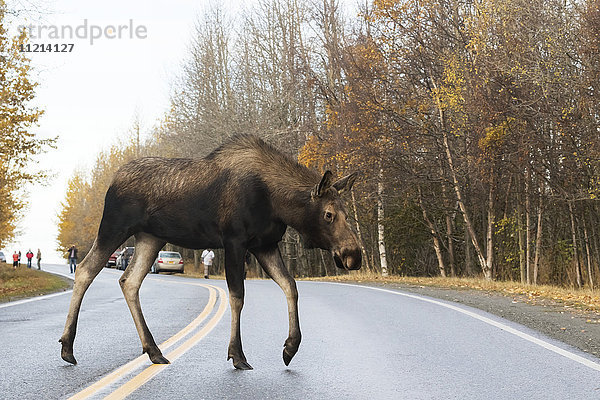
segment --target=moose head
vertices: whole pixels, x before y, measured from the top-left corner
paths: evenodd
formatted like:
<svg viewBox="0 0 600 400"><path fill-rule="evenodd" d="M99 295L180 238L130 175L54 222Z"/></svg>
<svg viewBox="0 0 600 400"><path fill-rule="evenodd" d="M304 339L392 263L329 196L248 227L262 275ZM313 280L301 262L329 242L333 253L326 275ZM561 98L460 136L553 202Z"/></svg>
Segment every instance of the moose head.
<svg viewBox="0 0 600 400"><path fill-rule="evenodd" d="M333 175L331 171L326 171L318 184L312 189L310 198L309 215L305 222L305 228L302 236L308 248L319 248L331 251L336 265L339 269L356 270L360 269L362 256L357 236L348 222L348 215L342 199L341 194L350 190L358 174L353 173L333 182Z"/></svg>

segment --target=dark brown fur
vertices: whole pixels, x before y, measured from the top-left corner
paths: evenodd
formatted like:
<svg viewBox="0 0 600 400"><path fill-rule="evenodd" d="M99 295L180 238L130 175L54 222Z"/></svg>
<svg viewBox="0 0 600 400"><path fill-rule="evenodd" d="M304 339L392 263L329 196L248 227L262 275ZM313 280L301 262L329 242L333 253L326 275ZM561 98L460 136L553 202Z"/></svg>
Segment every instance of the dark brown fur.
<svg viewBox="0 0 600 400"><path fill-rule="evenodd" d="M355 175L350 175L333 184L329 170L322 176L296 162L254 136L236 136L201 160L150 157L132 161L119 170L106 194L104 212L95 243L77 271L69 315L61 341L63 345L62 357L75 364L72 349L78 313L83 295L112 252L131 235L136 236L136 255L119 280L142 340L143 348L155 363L167 362L156 345L145 323L139 304L138 290L156 255L166 242L193 249L210 248L224 248L226 273L232 311L232 331L229 352L236 368L250 369L242 350L239 329L239 317L244 301L243 262L246 251L252 252L265 270L286 292L290 314L290 334L285 344L283 357L287 365L298 349L301 337L297 315L297 292L294 280L287 272L277 246L288 226L295 228L309 245L332 251L338 268L360 269L361 255L356 237L346 220L347 215L338 193L352 186Z"/></svg>

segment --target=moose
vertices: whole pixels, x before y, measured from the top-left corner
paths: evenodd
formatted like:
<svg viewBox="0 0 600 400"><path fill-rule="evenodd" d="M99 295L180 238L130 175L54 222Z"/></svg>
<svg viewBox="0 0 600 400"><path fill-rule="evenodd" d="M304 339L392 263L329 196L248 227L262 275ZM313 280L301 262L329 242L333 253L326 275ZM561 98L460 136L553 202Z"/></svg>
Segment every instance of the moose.
<svg viewBox="0 0 600 400"><path fill-rule="evenodd" d="M89 252L76 270L74 285L64 331L59 341L62 345L61 357L68 362L76 365L73 348L79 311L85 292L106 263L110 255L129 237L134 236L136 243L135 255L120 278L119 283L135 323L144 351L154 364L169 364L155 342L142 313L139 298L139 289L158 253L167 242L191 249L224 248L225 266L231 312L231 332L227 360L232 359L235 369L252 369L243 352L240 331L240 316L244 302L244 259L247 251L253 254L266 273L278 284L285 294L289 313L289 335L284 344L283 361L287 367L297 351L301 341L297 304L298 294L295 281L286 268L278 246L288 226L298 231L307 248L319 248L331 251L336 267L354 271L361 267L361 252L357 237L347 220L347 214L340 193L350 190L356 178L354 173L333 182L333 174L328 170L322 175L300 164L257 137L250 135L239 135L233 137L202 159L146 157L133 160L119 169L106 193L103 214L96 238Z"/></svg>

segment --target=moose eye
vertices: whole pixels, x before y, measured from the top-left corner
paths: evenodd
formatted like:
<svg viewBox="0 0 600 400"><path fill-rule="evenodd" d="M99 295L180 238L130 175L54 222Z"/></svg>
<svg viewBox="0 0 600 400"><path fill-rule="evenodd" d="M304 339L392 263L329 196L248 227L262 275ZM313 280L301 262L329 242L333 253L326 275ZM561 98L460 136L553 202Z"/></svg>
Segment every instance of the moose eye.
<svg viewBox="0 0 600 400"><path fill-rule="evenodd" d="M327 211L325 213L324 219L328 222L332 222L333 218L333 214L331 212Z"/></svg>

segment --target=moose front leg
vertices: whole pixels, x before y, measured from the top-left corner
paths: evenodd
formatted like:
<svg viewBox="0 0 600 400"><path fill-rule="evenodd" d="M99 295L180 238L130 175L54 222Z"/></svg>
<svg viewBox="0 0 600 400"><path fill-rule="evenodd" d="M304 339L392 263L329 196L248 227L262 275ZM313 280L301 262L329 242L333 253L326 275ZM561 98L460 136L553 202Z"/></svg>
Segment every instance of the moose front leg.
<svg viewBox="0 0 600 400"><path fill-rule="evenodd" d="M298 294L295 280L289 273L284 263L278 245L267 248L253 251L253 253L262 267L269 275L281 288L285 294L288 306L289 322L289 335L284 344L283 355L283 359L286 366L288 365L298 350L301 340L301 333L299 324L298 309Z"/></svg>
<svg viewBox="0 0 600 400"><path fill-rule="evenodd" d="M225 245L225 261L226 279L229 291L231 314L231 335L228 350L228 356L227 360L233 359L233 364L236 369L249 370L254 369L247 361L242 349L240 322L240 317L244 302L244 258L246 250L242 245L230 243Z"/></svg>

